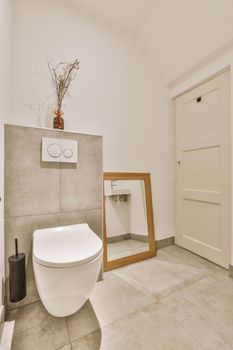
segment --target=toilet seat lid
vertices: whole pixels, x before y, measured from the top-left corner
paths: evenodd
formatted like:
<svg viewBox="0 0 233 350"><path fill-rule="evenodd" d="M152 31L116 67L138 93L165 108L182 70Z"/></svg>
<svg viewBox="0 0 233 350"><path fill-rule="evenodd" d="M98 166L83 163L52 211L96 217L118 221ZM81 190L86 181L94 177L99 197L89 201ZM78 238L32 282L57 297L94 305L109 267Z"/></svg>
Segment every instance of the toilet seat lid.
<svg viewBox="0 0 233 350"><path fill-rule="evenodd" d="M36 262L42 265L50 267L70 267L80 265L91 261L98 257L102 252L102 240L89 228L88 224L82 224L72 225L38 230L34 231L33 238L33 255Z"/></svg>

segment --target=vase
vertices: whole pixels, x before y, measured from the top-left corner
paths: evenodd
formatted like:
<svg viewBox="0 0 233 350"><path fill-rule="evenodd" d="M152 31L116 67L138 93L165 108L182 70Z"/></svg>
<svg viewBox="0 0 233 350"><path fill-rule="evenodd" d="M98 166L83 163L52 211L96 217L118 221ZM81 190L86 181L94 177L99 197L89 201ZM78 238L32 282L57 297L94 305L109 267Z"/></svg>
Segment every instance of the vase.
<svg viewBox="0 0 233 350"><path fill-rule="evenodd" d="M53 128L55 129L59 129L64 130L64 120L62 116L63 115L65 114L61 111L55 110L54 112L55 116L53 120Z"/></svg>

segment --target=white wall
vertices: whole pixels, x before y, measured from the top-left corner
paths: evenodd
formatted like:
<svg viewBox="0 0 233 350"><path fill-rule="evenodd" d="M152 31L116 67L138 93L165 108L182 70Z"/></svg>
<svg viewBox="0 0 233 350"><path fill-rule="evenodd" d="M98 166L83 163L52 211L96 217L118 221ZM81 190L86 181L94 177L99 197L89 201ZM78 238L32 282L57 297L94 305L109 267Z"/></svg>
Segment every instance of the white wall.
<svg viewBox="0 0 233 350"><path fill-rule="evenodd" d="M203 81L225 69L230 68L231 74L231 106L233 105L233 50L225 55L204 66L184 80L175 86L174 87L171 92L171 97L173 98L179 95ZM233 186L233 142L231 141L231 203L233 202L233 190L232 192ZM233 221L232 208L232 203L231 205L231 244L230 242L231 250L231 264L233 264ZM233 139L233 108L231 107L231 140Z"/></svg>
<svg viewBox="0 0 233 350"><path fill-rule="evenodd" d="M0 5L0 55L1 59L0 64L0 126L0 196L2 199L0 203L0 304L1 306L2 284L2 278L4 275L4 219L3 206L4 184L4 122L7 118L8 114L9 98L9 91L10 73L11 75L10 66L10 59L11 39L10 35L11 31L10 4L10 0L1 0Z"/></svg>
<svg viewBox="0 0 233 350"><path fill-rule="evenodd" d="M148 230L147 219L146 210L145 193L145 189L144 182L142 181L137 181L133 180L135 181L129 181L129 186L131 190L130 203L130 208L131 212L130 214L131 222L130 233L138 234L146 236L148 235Z"/></svg>
<svg viewBox="0 0 233 350"><path fill-rule="evenodd" d="M146 236L148 235L148 230L146 212L145 193L145 189L144 182L139 180L118 180L114 181L115 184L114 189L125 189L130 190L130 195L128 196L126 201L115 200L109 195L112 191L111 182L113 182L109 180L104 180L105 193L106 197L105 198L106 227L107 236L110 237L117 236L125 234L130 233L138 234Z"/></svg>
<svg viewBox="0 0 233 350"><path fill-rule="evenodd" d="M112 180L104 180L105 205L105 209L106 231L108 237L112 237L126 234L130 232L130 210L129 201L115 201L110 195L112 192ZM118 189L125 188L126 181L116 180L114 183L114 189Z"/></svg>
<svg viewBox="0 0 233 350"><path fill-rule="evenodd" d="M106 197L105 201L106 223L106 229L107 237L113 237L123 235L130 233L130 207L128 202L116 202L110 197Z"/></svg>
<svg viewBox="0 0 233 350"><path fill-rule="evenodd" d="M72 98L66 99L65 116L65 128L73 131L101 134L104 138L104 171L151 172L156 231L157 239L173 235L173 205L172 194L173 190L172 161L172 143L171 139L172 131L168 91L157 77L152 63L134 37L108 23L78 10L65 0L40 0L34 1L28 0L14 1L14 31L13 35L14 48L13 57L14 89L12 95L12 111L8 122L16 124L38 126L38 119L28 106L32 105L35 110L38 102L43 101L52 93L47 76L46 58L52 59L56 61L78 58L80 62L80 70L76 80L72 82L71 90ZM42 104L39 108L43 112Z"/></svg>
<svg viewBox="0 0 233 350"><path fill-rule="evenodd" d="M191 69L206 57L218 54L220 48L225 48L232 44L233 36L233 23L232 19L233 7L233 0L155 0L154 6L149 15L143 23L137 34L153 57L156 65L167 84L169 84L178 78L182 74Z"/></svg>

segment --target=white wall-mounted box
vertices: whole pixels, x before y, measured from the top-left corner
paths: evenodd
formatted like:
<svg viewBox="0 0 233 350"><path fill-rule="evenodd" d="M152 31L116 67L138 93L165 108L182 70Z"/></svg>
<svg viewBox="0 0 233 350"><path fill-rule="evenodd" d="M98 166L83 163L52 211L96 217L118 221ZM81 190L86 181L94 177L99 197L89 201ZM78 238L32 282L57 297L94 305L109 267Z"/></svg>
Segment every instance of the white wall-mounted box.
<svg viewBox="0 0 233 350"><path fill-rule="evenodd" d="M77 163L78 153L78 142L73 140L64 139L52 138L47 138L43 137L42 140L42 161L53 162Z"/></svg>

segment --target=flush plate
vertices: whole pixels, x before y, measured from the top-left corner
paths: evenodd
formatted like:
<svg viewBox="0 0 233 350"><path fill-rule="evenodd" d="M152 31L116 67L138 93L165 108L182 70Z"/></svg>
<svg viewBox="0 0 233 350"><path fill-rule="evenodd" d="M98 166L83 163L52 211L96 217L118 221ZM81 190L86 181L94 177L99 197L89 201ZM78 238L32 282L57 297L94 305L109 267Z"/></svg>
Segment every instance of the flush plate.
<svg viewBox="0 0 233 350"><path fill-rule="evenodd" d="M47 138L43 137L42 140L42 161L51 162L58 162L75 163L77 162L78 146L78 142L73 140L64 139L52 138Z"/></svg>

